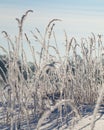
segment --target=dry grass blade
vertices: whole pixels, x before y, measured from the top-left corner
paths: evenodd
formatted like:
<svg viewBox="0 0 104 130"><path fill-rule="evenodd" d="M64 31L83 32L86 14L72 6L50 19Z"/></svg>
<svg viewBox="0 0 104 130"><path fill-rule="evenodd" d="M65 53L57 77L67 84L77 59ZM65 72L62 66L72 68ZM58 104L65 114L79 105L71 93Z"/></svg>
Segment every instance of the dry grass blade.
<svg viewBox="0 0 104 130"><path fill-rule="evenodd" d="M35 56L35 52L34 47L32 47L30 43L31 43L26 33L23 35L25 35L27 42L29 45L30 50L33 57L34 63L36 67L37 69L38 67L37 62Z"/></svg>
<svg viewBox="0 0 104 130"><path fill-rule="evenodd" d="M10 46L11 45L13 50L15 50L14 44L13 43L11 39L10 38L10 37L6 31L2 31L3 34L5 34L5 38L7 39L9 45L10 42Z"/></svg>
<svg viewBox="0 0 104 130"><path fill-rule="evenodd" d="M8 33L6 31L2 31L3 34L5 34L5 37L8 37Z"/></svg>
<svg viewBox="0 0 104 130"><path fill-rule="evenodd" d="M30 44L30 39L29 41L28 37L26 33L24 34L28 43Z"/></svg>
<svg viewBox="0 0 104 130"><path fill-rule="evenodd" d="M38 33L40 36L43 41L43 37L41 33L38 28L35 28Z"/></svg>
<svg viewBox="0 0 104 130"><path fill-rule="evenodd" d="M52 23L56 21L63 21L60 19L54 19L50 21L46 28L45 35L46 36L49 28Z"/></svg>
<svg viewBox="0 0 104 130"><path fill-rule="evenodd" d="M56 47L55 49L56 49L60 62L62 62L61 55L60 55L58 46L55 34L55 32L53 30L53 35Z"/></svg>
<svg viewBox="0 0 104 130"><path fill-rule="evenodd" d="M22 31L23 23L26 18L28 14L28 13L32 13L33 11L34 10L30 10L26 11L26 13L20 18L22 19L16 18L17 23L18 21L19 33L19 40L21 36L22 39Z"/></svg>
<svg viewBox="0 0 104 130"><path fill-rule="evenodd" d="M51 24L52 23L56 21L63 21L60 19L52 19L47 26L48 29Z"/></svg>
<svg viewBox="0 0 104 130"><path fill-rule="evenodd" d="M7 54L9 53L7 51L4 47L0 46L0 49L3 49L1 50Z"/></svg>
<svg viewBox="0 0 104 130"><path fill-rule="evenodd" d="M51 28L49 34L48 38L50 39L52 33L53 27L54 29L55 24L53 23Z"/></svg>
<svg viewBox="0 0 104 130"><path fill-rule="evenodd" d="M93 40L96 44L96 38L94 33L93 32L91 33L93 37Z"/></svg>
<svg viewBox="0 0 104 130"><path fill-rule="evenodd" d="M33 10L30 10L26 11L26 12L21 18L21 24L22 26L23 22L27 16L29 12L30 14L30 12L33 13Z"/></svg>

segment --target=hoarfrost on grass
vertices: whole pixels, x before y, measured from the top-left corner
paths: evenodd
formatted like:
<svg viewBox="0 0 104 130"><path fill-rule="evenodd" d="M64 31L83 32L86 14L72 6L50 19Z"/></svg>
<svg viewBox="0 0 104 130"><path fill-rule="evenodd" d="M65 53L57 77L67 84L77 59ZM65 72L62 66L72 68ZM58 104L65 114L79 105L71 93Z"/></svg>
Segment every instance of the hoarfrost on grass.
<svg viewBox="0 0 104 130"><path fill-rule="evenodd" d="M2 32L7 41L8 45L8 49L6 51L5 47L0 46L0 49L6 54L0 56L0 120L0 129L23 129L32 130L36 129L38 130L43 129L47 130L52 129L61 129L59 130L68 129L76 130L79 129L89 129L93 130L94 126L96 130L98 126L104 128L104 125L97 125L103 123L103 116L104 112L100 111L104 102L104 88L103 84L104 80L104 57L102 35L95 36L92 32L88 38L81 38L80 42L78 43L75 37L70 38L65 31L63 32L65 41L64 42L65 48L65 52L64 56L61 56L58 46L59 44L57 43L56 34L54 30L56 22L61 22L61 19L54 19L49 22L45 29L45 31L42 35L38 28L34 28L36 32L32 31L31 32L36 44L40 44L40 52L35 51L35 45L31 44L31 40L29 38L27 33L24 33L23 26L24 21L29 13L33 12L32 10L28 10L20 19L16 18L19 26L17 36L15 36L15 41L11 39L8 33L5 31ZM33 63L28 63L26 55L26 51L23 47L27 44L23 42L25 37L30 53L33 58ZM54 50L54 53L51 53L50 49ZM97 117L97 119L94 118Z"/></svg>

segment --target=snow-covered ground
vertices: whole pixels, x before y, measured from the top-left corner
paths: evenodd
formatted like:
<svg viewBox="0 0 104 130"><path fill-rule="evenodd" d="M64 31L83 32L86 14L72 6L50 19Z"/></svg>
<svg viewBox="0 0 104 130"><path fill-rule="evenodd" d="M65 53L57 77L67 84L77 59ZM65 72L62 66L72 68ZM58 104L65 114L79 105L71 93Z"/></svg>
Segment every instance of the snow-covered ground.
<svg viewBox="0 0 104 130"><path fill-rule="evenodd" d="M86 115L88 116L83 117L78 123L78 125L77 123L73 129L74 130L91 130L90 125L92 117L92 115L90 116ZM99 115L101 114L97 115L97 117L95 121L95 125L94 130L104 130L104 115ZM70 129L66 129L64 130L68 130Z"/></svg>
<svg viewBox="0 0 104 130"><path fill-rule="evenodd" d="M92 116L93 112L92 114L90 113L85 116L80 120L78 122L74 127L72 130L91 130L91 123L93 115ZM95 124L94 130L104 130L104 106L101 106L99 110L99 113L96 115ZM67 130L69 130L69 128L64 129Z"/></svg>
<svg viewBox="0 0 104 130"><path fill-rule="evenodd" d="M72 122L71 120L66 123L67 124L63 123L63 126L59 127L55 127L53 128L48 126L51 126L55 124L56 122L55 120L50 123L45 125L44 127L44 124L41 128L40 126L40 130L52 130L50 129L55 130L91 130L91 123L93 115L93 112L92 107L90 110L88 105L88 107L86 105L86 109L85 111L88 109L88 111L84 113L82 113L83 117L79 120L73 123L72 125L71 121ZM102 107L100 107L99 112L100 113L97 113L95 121L95 125L94 130L104 130L104 106ZM47 126L48 128L45 127Z"/></svg>
<svg viewBox="0 0 104 130"><path fill-rule="evenodd" d="M38 130L87 130L91 130L90 126L93 115L94 106L88 105L86 105L81 108L81 112L82 118L78 120L75 118L72 117L75 115L71 114L73 115L70 114L70 109L69 112L67 114L63 112L63 116L62 114L63 119L60 118L60 113L58 109L55 109L55 111L51 112L48 117L43 120L42 124L39 128ZM30 130L37 130L36 128L37 124L37 123L41 117L42 116L36 115L32 115L32 113L30 113L30 118L29 116L30 121L30 125L28 128L27 120L26 122L26 118L25 115L21 121L21 128L17 130L29 130L29 129L30 126ZM101 106L98 113L97 114L95 121L95 125L94 130L104 130L104 106ZM5 110L3 104L1 102L0 104L0 130L10 130L10 125L8 125L4 122L6 122L5 118L6 120L6 115L5 111L6 111L6 107L5 105ZM12 129L15 130L15 129L16 128ZM18 111L17 114L18 116ZM18 109L17 107L16 109ZM32 109L31 107L30 109Z"/></svg>

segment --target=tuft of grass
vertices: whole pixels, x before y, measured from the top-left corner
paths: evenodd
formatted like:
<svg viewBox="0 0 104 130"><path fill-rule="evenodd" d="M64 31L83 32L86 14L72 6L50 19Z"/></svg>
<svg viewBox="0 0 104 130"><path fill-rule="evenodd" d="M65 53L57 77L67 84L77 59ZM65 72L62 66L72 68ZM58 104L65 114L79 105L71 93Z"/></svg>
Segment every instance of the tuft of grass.
<svg viewBox="0 0 104 130"><path fill-rule="evenodd" d="M64 120L68 120L66 119L71 117L66 116L73 112L72 120L78 120L81 114L78 108L85 104L96 105L94 112L94 115L92 120L91 129L93 130L94 126L94 120L99 107L102 102L103 104L103 84L104 76L103 72L104 68L104 63L102 37L101 35L95 36L93 32L88 38L83 38L78 42L75 37L69 38L65 30L63 33L65 40L65 53L63 57L58 48L58 42L57 44L56 34L54 30L56 22L61 21L60 19L52 19L47 25L43 34L40 32L38 28L35 28L36 32L30 31L35 40L40 46L39 60L35 49L35 45L32 47L31 41L26 32L23 31L23 25L26 18L28 14L33 12L32 10L28 10L20 19L16 18L18 25L19 32L17 36L15 36L15 41L12 40L7 32L5 31L2 32L7 41L8 45L8 49L2 46L0 48L6 55L7 59L5 60L6 64L7 74L4 71L1 65L0 72L2 72L7 82L3 81L2 75L0 80L3 84L0 94L2 97L3 108L1 112L5 114L2 119L1 118L2 124L1 122L2 128L4 125L12 129L23 129L26 123L27 129L31 130L33 126L31 125L31 121L33 121L38 114L39 120L38 118L36 122L32 123L35 124L33 129L40 129L41 126L50 114L50 117L54 111L58 108L59 114L57 118L57 122L61 122L62 125ZM33 59L33 63L29 64L27 60L26 51L24 48L24 37L25 37L28 46L30 50L30 54L32 55ZM53 54L51 54L50 49L54 50L56 52ZM51 45L51 40L54 39L54 44ZM68 112L68 107L70 107L72 111ZM63 111L67 113L63 115ZM6 113L3 112L4 108ZM36 123L37 121L37 127L35 123ZM47 124L46 127L47 130Z"/></svg>

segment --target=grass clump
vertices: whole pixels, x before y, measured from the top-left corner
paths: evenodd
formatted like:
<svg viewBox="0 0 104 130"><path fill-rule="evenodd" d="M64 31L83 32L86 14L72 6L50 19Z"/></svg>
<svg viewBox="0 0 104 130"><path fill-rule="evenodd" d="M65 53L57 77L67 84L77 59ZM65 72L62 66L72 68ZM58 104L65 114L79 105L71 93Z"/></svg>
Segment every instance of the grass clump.
<svg viewBox="0 0 104 130"><path fill-rule="evenodd" d="M0 129L8 128L13 129L22 129L26 126L27 130L35 129L39 129L46 119L56 110L58 110L57 117L57 127L61 128L63 124L64 126L68 122L67 119L70 120L74 119L74 124L81 116L80 110L79 108L85 104L95 105L97 101L94 113L94 118L101 103L103 103L103 82L104 74L103 76L104 63L102 38L101 35L96 36L92 33L90 37L86 38L81 38L79 44L74 36L70 40L64 31L65 37L65 53L63 58L59 51L55 33L54 31L55 23L62 20L58 19L54 19L49 22L45 29L45 33L42 35L38 28L36 28L37 36L32 30L31 33L34 38L40 45L40 51L37 59L35 48L31 43L27 34L23 32L23 24L28 14L33 12L32 10L28 10L20 19L16 18L18 24L19 32L17 36L15 36L15 41L12 40L6 31L2 31L7 41L8 45L8 49L5 49L5 47L0 46L0 49L2 49L6 56L0 56L0 74L1 76L0 81L2 84L0 93L2 106L0 111L1 115L4 114L1 118L1 125ZM30 49L30 52L33 58L33 62L29 63L27 60L26 51L24 48L24 40L24 36ZM55 45L51 45L51 38L53 37ZM56 54L51 54L50 49L54 50ZM93 130L94 125L93 120L91 126ZM98 90L102 89L101 92ZM46 129L48 129L47 126L46 124Z"/></svg>

